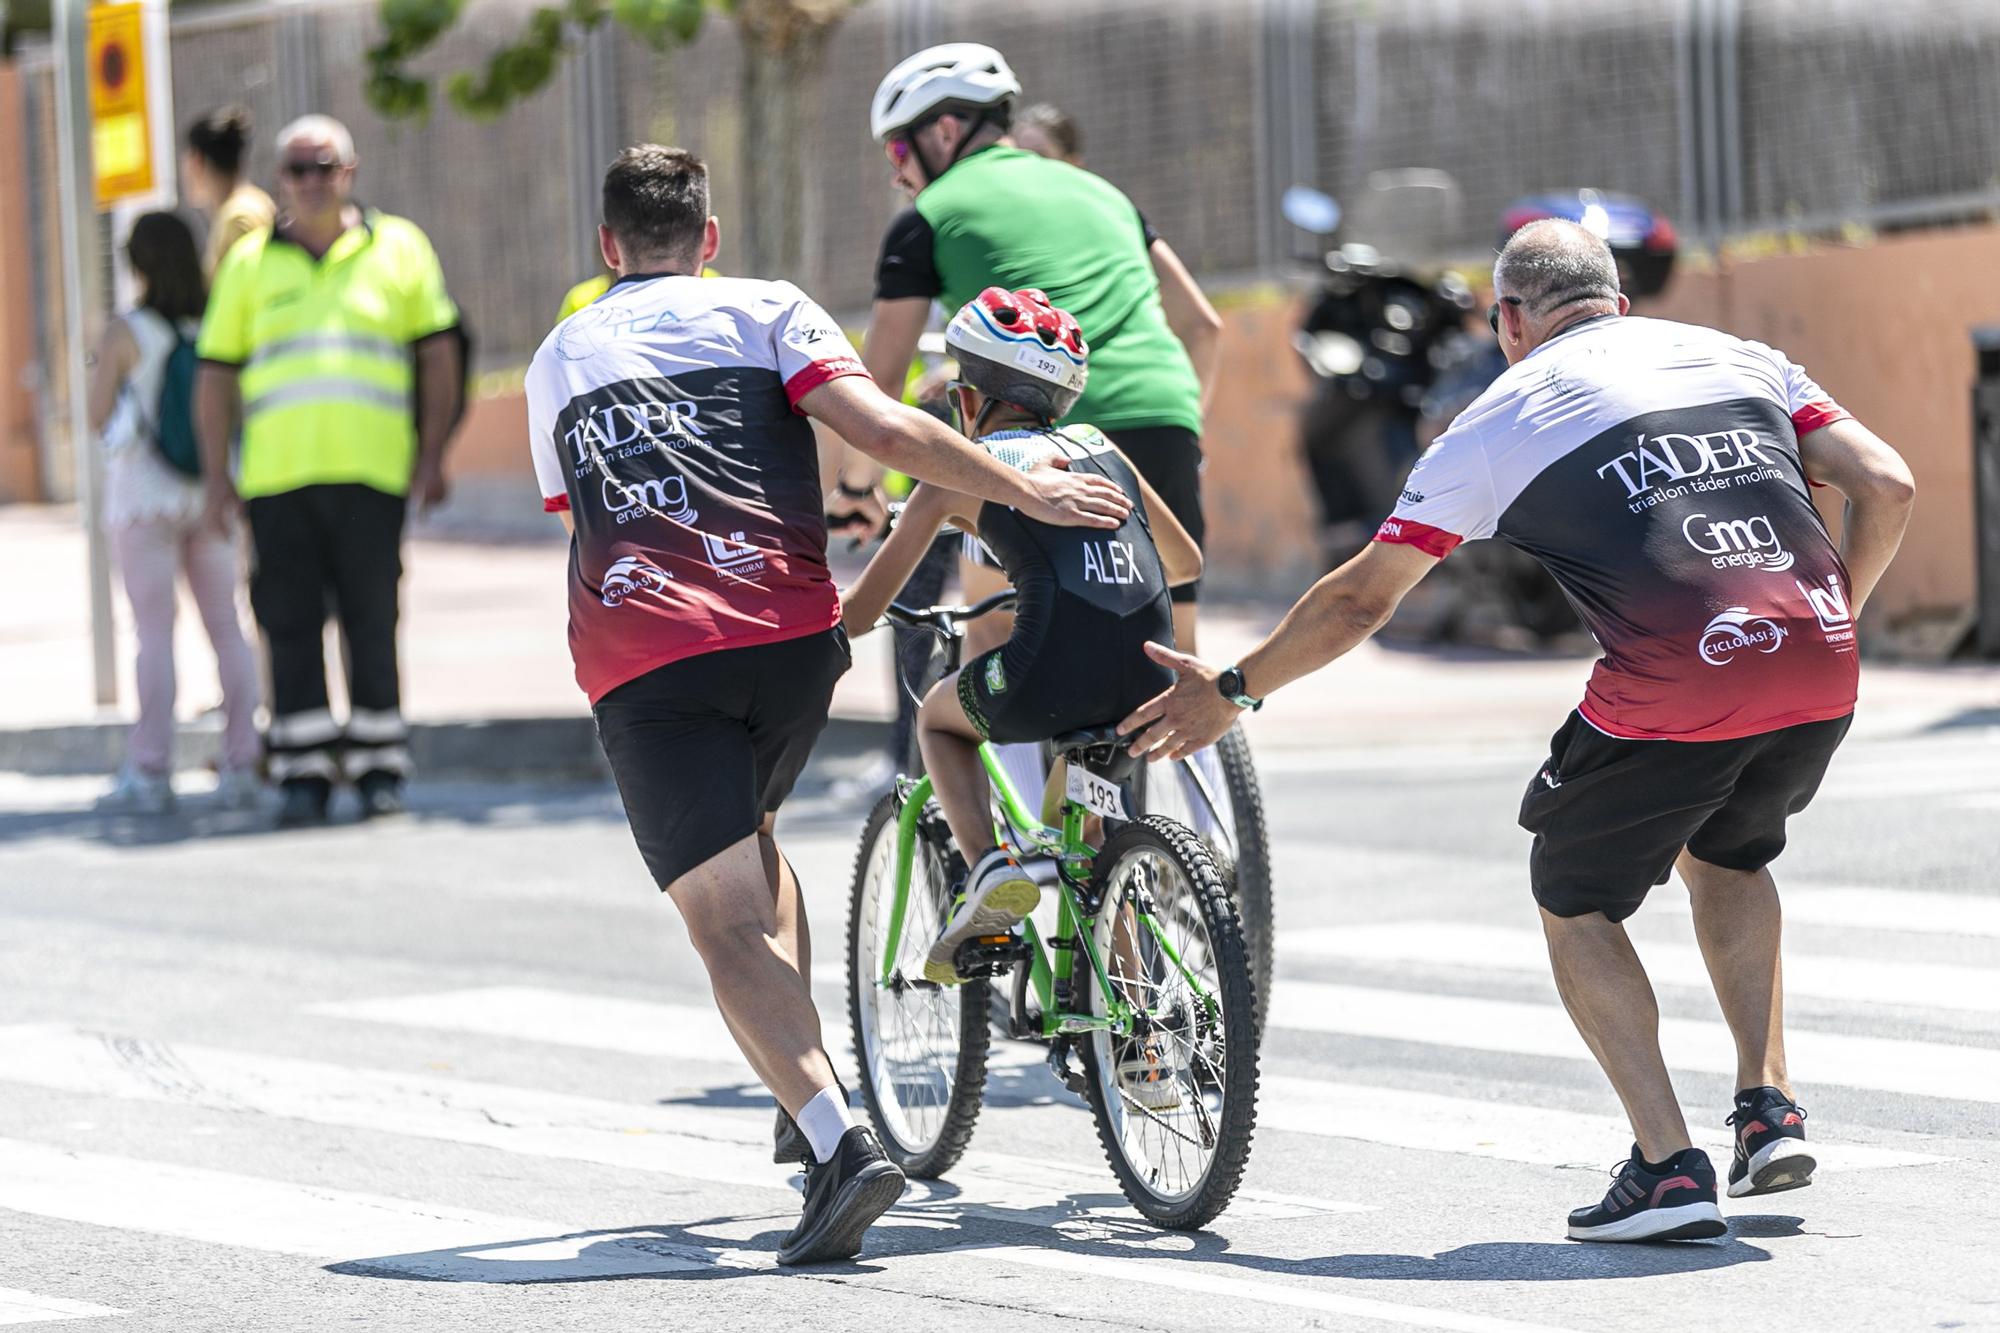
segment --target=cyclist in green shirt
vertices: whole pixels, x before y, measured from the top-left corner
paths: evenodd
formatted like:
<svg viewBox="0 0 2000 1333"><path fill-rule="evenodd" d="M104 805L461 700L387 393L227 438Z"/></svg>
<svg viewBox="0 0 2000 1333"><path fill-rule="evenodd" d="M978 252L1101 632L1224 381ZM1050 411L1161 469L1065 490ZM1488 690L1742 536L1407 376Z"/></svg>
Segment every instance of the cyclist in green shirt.
<svg viewBox="0 0 2000 1333"><path fill-rule="evenodd" d="M876 296L862 356L878 384L901 383L934 299L956 310L990 287L1039 289L1075 316L1093 350L1094 375L1066 422L1095 425L1118 445L1198 544L1205 533L1200 500L1202 384L1187 350L1169 325L1152 259L1154 246L1171 254L1120 190L1085 170L1019 149L1007 134L1020 85L1001 53L982 45L956 42L917 53L892 70L875 93L870 126L914 203L891 223L878 262ZM835 508L873 486L875 475L850 451L841 473ZM1193 643L1195 583L1173 590L1176 639ZM967 596L1000 587L997 569L967 570ZM1007 627L1000 623L987 631L1004 639ZM1171 271L1191 284L1176 260Z"/></svg>

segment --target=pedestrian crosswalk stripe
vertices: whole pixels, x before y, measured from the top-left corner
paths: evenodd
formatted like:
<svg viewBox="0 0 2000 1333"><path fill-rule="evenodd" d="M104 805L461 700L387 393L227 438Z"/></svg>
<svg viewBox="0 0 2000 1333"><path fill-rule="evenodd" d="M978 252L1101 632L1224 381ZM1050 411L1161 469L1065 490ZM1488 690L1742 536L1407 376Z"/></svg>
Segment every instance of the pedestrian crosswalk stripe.
<svg viewBox="0 0 2000 1333"><path fill-rule="evenodd" d="M0 1327L38 1322L123 1315L126 1311L78 1300L49 1296L8 1288L0 1288Z"/></svg>
<svg viewBox="0 0 2000 1333"><path fill-rule="evenodd" d="M1792 886L1781 878L1778 886L1786 924L2000 939L2000 898L1967 894L1845 886ZM1652 910L1655 903L1684 916L1691 911L1686 893L1655 890L1644 910Z"/></svg>
<svg viewBox="0 0 2000 1333"><path fill-rule="evenodd" d="M768 1251L688 1243L657 1227L599 1230L172 1164L66 1150L38 1143L0 1139L0 1209L324 1261L343 1273L482 1283L566 1281L733 1269L761 1270L783 1277ZM1144 1260L1071 1254L1059 1250L971 1243L913 1256L907 1262L933 1263L954 1256L1125 1281L1147 1287L1227 1295L1240 1300L1465 1333L1552 1333L1539 1325L1329 1292L1311 1287L1230 1276L1225 1265L1190 1261L1179 1254ZM894 1230L896 1211L877 1226Z"/></svg>
<svg viewBox="0 0 2000 1333"><path fill-rule="evenodd" d="M1267 1075L1260 1082L1258 1130L1347 1138L1386 1145L1542 1165L1602 1168L1626 1154L1632 1135L1630 1126L1620 1118L1406 1090ZM1951 1159L1935 1155L1831 1140L1814 1133L1811 1144L1824 1173L1938 1164ZM1703 1125L1726 1114L1726 1108L1690 1111L1696 1144L1725 1160L1733 1148L1728 1133Z"/></svg>
<svg viewBox="0 0 2000 1333"><path fill-rule="evenodd" d="M770 1113L629 1104L545 1091L198 1047L107 1037L54 1025L0 1027L0 1080L89 1095L186 1104L484 1147L525 1156L590 1162L720 1184L789 1192L788 1169L772 1163ZM1044 1226L1083 1213L1129 1216L1100 1160L1077 1166L973 1151L947 1185L913 1181L905 1206L952 1218L969 1214ZM1242 1189L1231 1216L1268 1221L1366 1209L1359 1204ZM1094 1146L1079 1125L1078 1147Z"/></svg>
<svg viewBox="0 0 2000 1333"><path fill-rule="evenodd" d="M1283 935L1279 946L1285 958L1326 958L1375 963L1404 963L1528 972L1547 979L1550 973L1546 941L1540 930L1451 922L1414 921L1333 926L1291 931ZM1786 996L1875 1004L1895 1004L2000 1014L2000 968L1980 968L1940 963L1828 957L1788 949L1782 962ZM1671 943L1639 937L1633 943L1654 982L1711 990L1711 982L1697 946Z"/></svg>
<svg viewBox="0 0 2000 1333"><path fill-rule="evenodd" d="M1536 1108L1401 1092L1397 1089L1287 1077L1268 1072L1261 1079L1258 1120L1261 1128L1443 1150L1543 1165L1595 1160L1604 1150L1590 1134L1616 1121L1575 1120ZM512 1031L523 1038L648 1055L662 1054L658 1035L698 1021L692 1008L522 987L315 1006L316 1012L363 1016L379 1021L449 1028L462 1019L479 1032ZM1897 1167L1947 1160L1929 1155L1855 1146L1830 1146L1829 1169ZM996 1041L991 1048L990 1067L1027 1069L1042 1065L1045 1049L1031 1042ZM1561 1027L1544 1053L1588 1057L1560 1009L1517 1005L1540 1018L1551 1014ZM1621 1149L1624 1129L1603 1140L1611 1151ZM1403 1040L1432 1040L1405 1029L1397 1029ZM26 1067L25 1059L0 1062L0 1066ZM1280 982L1280 995L1303 983ZM737 1056L728 1062L748 1076ZM0 1056L13 1048L0 1038ZM1403 992L1370 992L1402 998Z"/></svg>
<svg viewBox="0 0 2000 1333"><path fill-rule="evenodd" d="M518 1255L505 1248L526 1241L551 1241L579 1230L575 1227L181 1165L67 1150L39 1143L0 1139L0 1208L110 1228L128 1229L260 1251L348 1261L382 1260L381 1270L454 1280L531 1281L549 1256L532 1248ZM602 1255L566 1259L564 1275L585 1276L669 1270L686 1263L605 1246Z"/></svg>
<svg viewBox="0 0 2000 1333"><path fill-rule="evenodd" d="M737 1068L747 1070L747 1062L714 1005L682 1005L599 996L525 986L498 986L434 993L309 1005L310 1014L403 1026L439 1029ZM1040 1057L1024 1058L1004 1054L995 1064L1040 1063ZM830 1034L842 1031L829 1021Z"/></svg>
<svg viewBox="0 0 2000 1333"><path fill-rule="evenodd" d="M1321 983L1282 981L1274 986L1269 1027L1535 1056L1587 1060L1592 1058L1565 1012L1558 1006ZM1792 1029L1786 1032L1788 1063L1798 1086L1831 1085L1982 1102L2000 1102L2000 1050L1920 1041L1856 1036ZM1734 1075L1734 1047L1728 1030L1720 1023L1662 1017L1659 1027L1662 1050L1670 1069Z"/></svg>
<svg viewBox="0 0 2000 1333"><path fill-rule="evenodd" d="M1497 1317L1346 1295L1316 1287L1251 1279L1233 1275L1242 1270L1177 1254L1148 1259L1105 1257L1056 1249L1015 1247L983 1251L983 1255L1031 1267L1128 1282L1359 1319L1463 1333L1561 1333L1550 1326Z"/></svg>

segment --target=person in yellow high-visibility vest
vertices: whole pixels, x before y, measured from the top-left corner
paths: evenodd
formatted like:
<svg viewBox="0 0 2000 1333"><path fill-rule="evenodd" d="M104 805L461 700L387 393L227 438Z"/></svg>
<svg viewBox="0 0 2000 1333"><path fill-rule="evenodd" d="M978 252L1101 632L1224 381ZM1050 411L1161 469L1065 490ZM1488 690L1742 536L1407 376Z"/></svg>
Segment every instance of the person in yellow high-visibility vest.
<svg viewBox="0 0 2000 1333"><path fill-rule="evenodd" d="M266 744L270 774L285 794L279 822L292 825L324 821L333 783L343 775L355 783L365 816L399 811L409 766L396 648L402 532L409 498L428 508L446 498L443 450L463 405L463 347L458 316L430 242L411 221L355 206L351 199L356 160L350 132L327 116L307 116L287 126L278 137L281 215L274 227L244 236L219 267L200 335L195 407L209 524L226 529L239 507L247 513L255 556L250 599L270 653L272 705ZM338 614L348 649L349 715L344 726L329 712L322 638L330 602ZM239 470L232 482L227 448L240 416L243 434Z"/></svg>

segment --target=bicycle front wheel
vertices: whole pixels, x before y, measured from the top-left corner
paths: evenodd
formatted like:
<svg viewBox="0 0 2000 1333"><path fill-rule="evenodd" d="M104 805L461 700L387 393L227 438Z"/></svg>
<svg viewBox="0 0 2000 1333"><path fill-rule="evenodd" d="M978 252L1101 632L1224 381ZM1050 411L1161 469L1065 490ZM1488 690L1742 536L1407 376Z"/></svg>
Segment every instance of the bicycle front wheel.
<svg viewBox="0 0 2000 1333"><path fill-rule="evenodd" d="M897 843L902 802L894 792L882 796L868 817L858 851L849 915L849 1012L864 1099L886 1152L910 1177L939 1178L959 1160L968 1145L982 1102L990 1037L986 1021L989 986L984 980L944 988L923 980L924 957L950 910L950 855L934 805L919 820L903 926L886 983L883 966L896 891Z"/></svg>
<svg viewBox="0 0 2000 1333"><path fill-rule="evenodd" d="M1103 893L1102 909L1091 922L1092 939L1111 986L1089 985L1093 1015L1108 1017L1113 997L1132 1007L1136 1029L1129 1037L1098 1030L1082 1045L1087 1088L1102 1147L1127 1199L1148 1219L1173 1230L1201 1227L1227 1207L1247 1166L1254 1127L1258 1072L1257 1029L1249 967L1237 915L1204 841L1177 822L1152 814L1119 829L1100 852L1093 878Z"/></svg>

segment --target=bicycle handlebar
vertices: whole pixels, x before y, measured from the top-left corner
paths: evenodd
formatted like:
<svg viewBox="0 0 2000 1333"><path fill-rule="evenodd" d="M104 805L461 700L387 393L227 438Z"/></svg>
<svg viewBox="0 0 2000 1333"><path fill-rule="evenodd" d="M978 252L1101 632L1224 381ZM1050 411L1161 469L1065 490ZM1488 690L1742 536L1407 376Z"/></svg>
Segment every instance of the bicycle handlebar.
<svg viewBox="0 0 2000 1333"><path fill-rule="evenodd" d="M955 635L960 624L983 617L996 611L1010 609L1016 601L1016 592L1010 587L992 595L973 606L943 606L916 608L892 602L881 618L885 623L909 628L924 629L946 636Z"/></svg>

